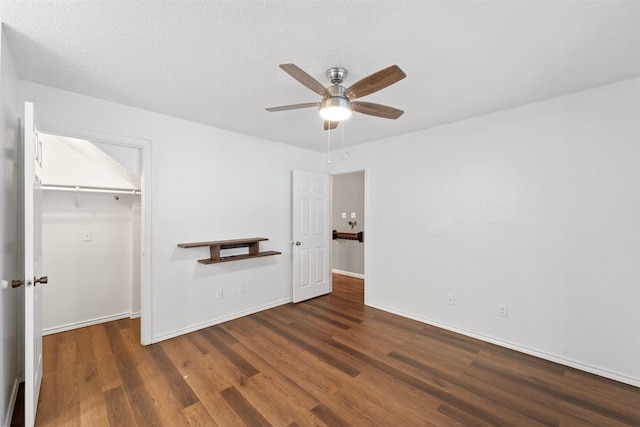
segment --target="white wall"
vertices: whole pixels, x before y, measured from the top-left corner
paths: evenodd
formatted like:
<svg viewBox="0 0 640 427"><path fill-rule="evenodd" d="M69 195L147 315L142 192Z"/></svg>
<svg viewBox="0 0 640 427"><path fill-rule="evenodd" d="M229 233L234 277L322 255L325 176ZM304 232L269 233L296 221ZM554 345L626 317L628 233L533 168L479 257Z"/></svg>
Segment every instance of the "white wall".
<svg viewBox="0 0 640 427"><path fill-rule="evenodd" d="M332 178L332 219L333 229L342 232L350 232L355 233L364 231L365 227L364 202L365 189L364 182L364 171L335 175ZM360 241L337 239L332 241L332 267L334 272L351 275L358 277L364 277L364 244ZM348 223L356 221L356 225L352 228ZM352 213L356 213L356 219L351 218ZM342 218L342 213L346 213L346 218Z"/></svg>
<svg viewBox="0 0 640 427"><path fill-rule="evenodd" d="M130 316L135 310L132 306L133 284L133 213L129 204L114 200L113 194L83 192L79 194L77 207L74 192L43 191L43 268L49 279L47 286L43 288L43 332L47 334ZM91 241L84 241L84 231L91 232ZM43 161L47 151L43 149Z"/></svg>
<svg viewBox="0 0 640 427"><path fill-rule="evenodd" d="M350 149L351 158L330 164L335 170L368 166L366 303L501 344L640 386L640 181L640 78L611 85ZM508 318L497 316L497 304L508 305ZM455 305L447 305L447 294L455 295Z"/></svg>
<svg viewBox="0 0 640 427"><path fill-rule="evenodd" d="M291 169L318 170L322 167L323 154L96 99L20 80L20 99L34 102L44 131L52 127L77 128L76 136L84 130L151 140L153 201L151 208L152 309L153 340L156 341L257 310L290 301L291 297ZM263 249L282 251L283 255L206 266L196 263L197 259L207 257L208 248L194 249L177 248L177 243L243 237L265 237L271 240L262 243ZM215 291L223 288L224 297L216 300ZM240 284L246 285L246 294L239 294L237 290Z"/></svg>
<svg viewBox="0 0 640 427"><path fill-rule="evenodd" d="M351 159L332 163L331 168L352 170L367 165L369 196L367 211L367 303L634 384L640 385L640 330L640 270L637 263L640 256L640 143L640 78L351 149ZM290 207L290 169L318 170L324 162L322 154L21 81L19 99L34 101L43 124L72 127L153 140L152 266L153 336L156 340L290 300L291 296ZM284 255L208 266L197 264L196 259L206 256L207 249L177 249L176 243L252 236L269 237L263 248L281 250ZM497 304L507 304L510 317L497 317ZM446 305L447 293L455 294L456 305ZM215 300L216 288L224 289L224 299ZM237 294L237 285L246 284L247 294ZM399 227L397 212L406 212Z"/></svg>
<svg viewBox="0 0 640 427"><path fill-rule="evenodd" d="M16 71L8 43L2 28L0 51L0 205L2 213L0 223L0 245L3 259L0 263L0 279L10 281L21 277L20 266L21 258L18 231L18 178L19 162L18 139L18 93ZM22 366L18 358L20 341L19 336L19 326L21 298L21 289L13 289L9 286L6 290L0 287L0 332L1 336L0 385L0 424L8 426L10 422L20 373Z"/></svg>

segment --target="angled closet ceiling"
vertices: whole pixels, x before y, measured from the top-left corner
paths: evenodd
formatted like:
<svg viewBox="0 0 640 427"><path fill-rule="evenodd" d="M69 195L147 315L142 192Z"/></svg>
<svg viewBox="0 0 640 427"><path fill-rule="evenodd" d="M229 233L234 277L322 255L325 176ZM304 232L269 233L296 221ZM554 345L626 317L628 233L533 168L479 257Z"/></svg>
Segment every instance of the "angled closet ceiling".
<svg viewBox="0 0 640 427"><path fill-rule="evenodd" d="M43 182L44 186L75 187L94 189L106 189L131 191L140 189L140 167L139 150L102 143L95 143L73 138L44 134L42 137L44 154L47 162L43 165Z"/></svg>

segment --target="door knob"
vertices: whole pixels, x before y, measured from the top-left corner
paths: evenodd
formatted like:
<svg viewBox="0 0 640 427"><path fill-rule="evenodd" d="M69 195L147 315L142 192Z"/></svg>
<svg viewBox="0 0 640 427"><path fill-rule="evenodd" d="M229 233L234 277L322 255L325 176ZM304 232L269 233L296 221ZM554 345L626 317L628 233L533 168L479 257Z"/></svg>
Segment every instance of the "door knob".
<svg viewBox="0 0 640 427"><path fill-rule="evenodd" d="M36 279L34 276L34 284L40 283L42 284L46 284L48 281L48 277L46 276L41 276L43 277Z"/></svg>
<svg viewBox="0 0 640 427"><path fill-rule="evenodd" d="M300 246L301 244L301 242L300 241L296 241L295 244L296 246Z"/></svg>
<svg viewBox="0 0 640 427"><path fill-rule="evenodd" d="M11 284L12 288L16 288L20 286L24 285L24 280L15 279L11 281Z"/></svg>

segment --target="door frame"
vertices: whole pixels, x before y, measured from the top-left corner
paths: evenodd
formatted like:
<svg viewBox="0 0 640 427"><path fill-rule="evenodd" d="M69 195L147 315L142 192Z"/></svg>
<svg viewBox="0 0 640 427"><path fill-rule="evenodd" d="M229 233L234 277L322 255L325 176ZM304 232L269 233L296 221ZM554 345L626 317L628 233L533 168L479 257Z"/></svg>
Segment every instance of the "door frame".
<svg viewBox="0 0 640 427"><path fill-rule="evenodd" d="M152 257L151 234L152 178L152 140L111 134L87 129L64 126L40 122L40 132L42 133L86 140L107 144L140 149L141 167L141 216L140 220L141 230L140 288L141 344L148 345L153 343L152 315L152 273L151 265Z"/></svg>
<svg viewBox="0 0 640 427"><path fill-rule="evenodd" d="M331 170L328 172L331 177L331 198L333 203L333 176L360 172L364 173L364 229L363 227L364 235L364 278L365 285L364 288L364 304L368 306L368 296L366 284L366 280L369 275L368 262L369 244L370 240L367 236L370 222L369 195L369 179L368 166L357 167ZM332 264L332 272L333 270L333 262Z"/></svg>

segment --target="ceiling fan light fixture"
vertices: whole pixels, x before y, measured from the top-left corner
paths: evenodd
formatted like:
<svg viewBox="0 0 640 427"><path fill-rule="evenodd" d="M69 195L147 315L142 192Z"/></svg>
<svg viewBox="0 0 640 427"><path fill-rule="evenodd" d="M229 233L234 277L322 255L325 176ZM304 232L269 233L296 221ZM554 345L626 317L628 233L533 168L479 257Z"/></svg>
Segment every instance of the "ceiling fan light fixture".
<svg viewBox="0 0 640 427"><path fill-rule="evenodd" d="M339 96L324 98L321 103L319 112L321 117L325 120L335 122L346 120L352 115L352 112L349 100L345 97Z"/></svg>

